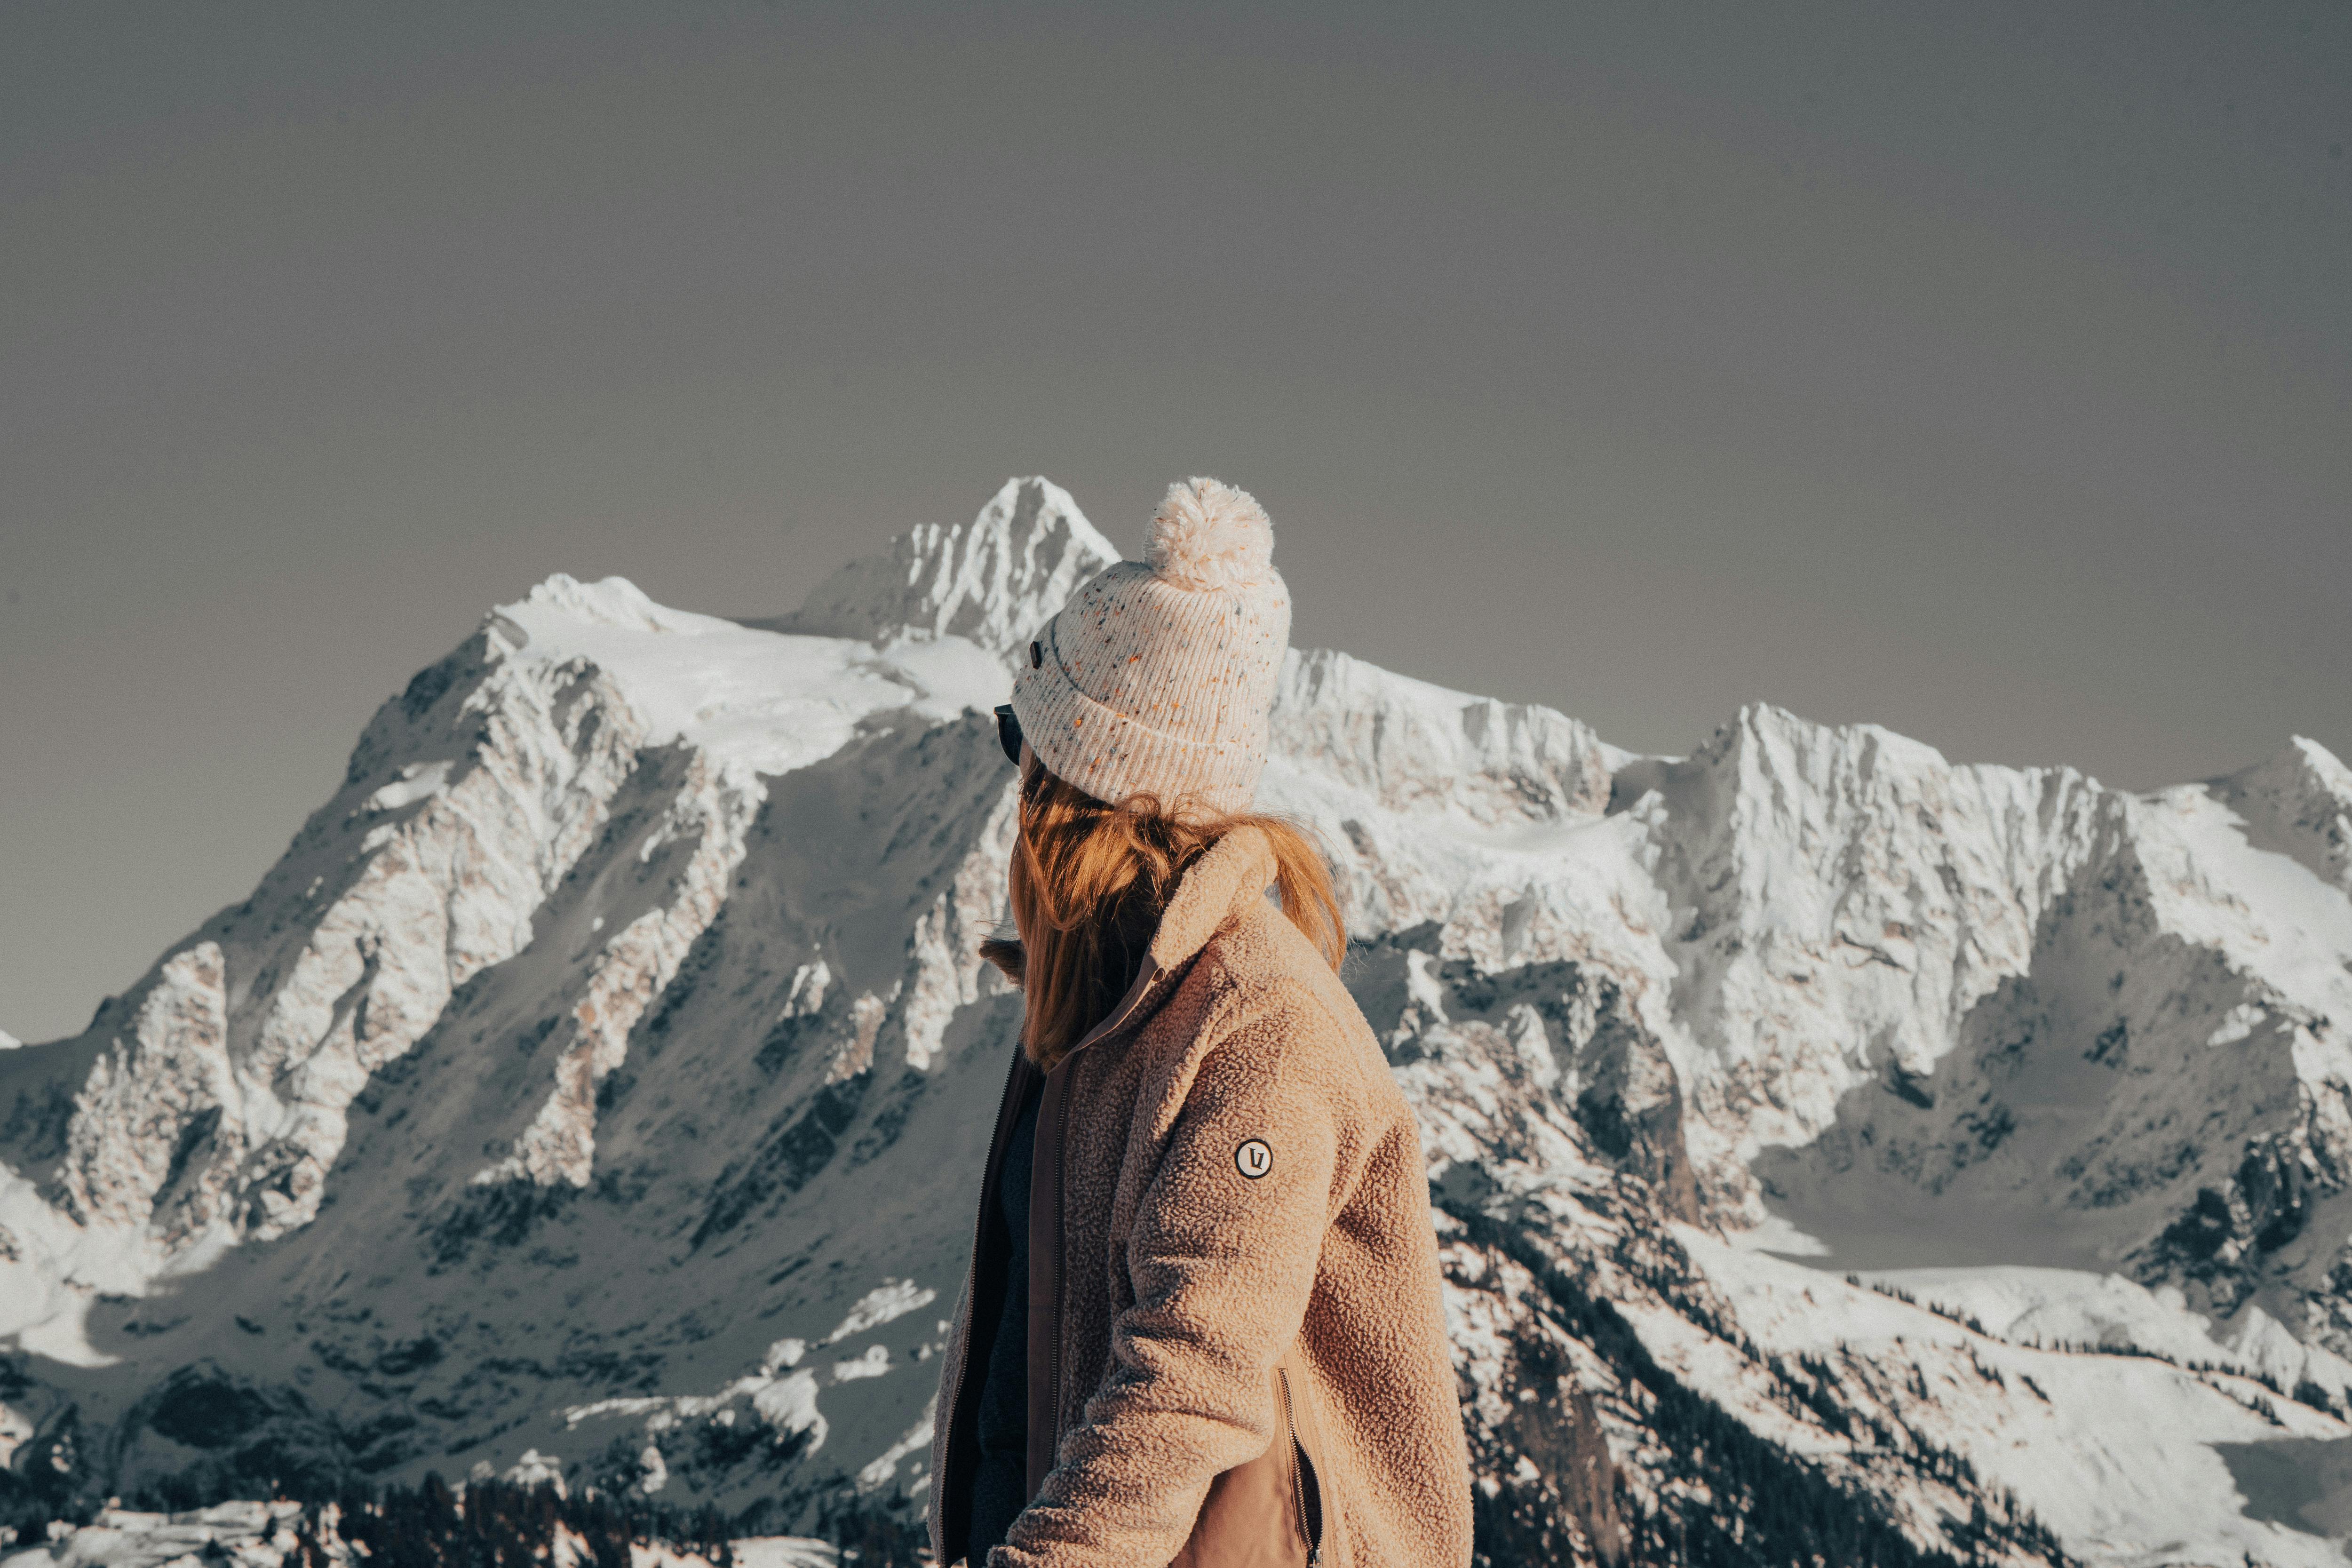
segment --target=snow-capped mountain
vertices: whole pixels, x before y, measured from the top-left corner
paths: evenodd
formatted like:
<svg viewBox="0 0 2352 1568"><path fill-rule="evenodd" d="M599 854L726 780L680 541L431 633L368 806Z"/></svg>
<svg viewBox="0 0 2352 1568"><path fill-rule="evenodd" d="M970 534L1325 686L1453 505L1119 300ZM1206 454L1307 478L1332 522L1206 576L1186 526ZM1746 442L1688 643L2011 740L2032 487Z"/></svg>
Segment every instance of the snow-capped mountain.
<svg viewBox="0 0 2352 1568"><path fill-rule="evenodd" d="M1460 695L1322 650L1285 667L1264 802L1314 826L1339 870L1358 944L1347 974L1423 1118L1479 1480L1481 1550L1488 1562L2338 1563L2352 1405L2352 772L2308 740L2232 778L2133 796L2068 771L1957 766L1903 737L1750 707L1685 758L1632 757L1559 711ZM919 528L773 620L742 624L658 606L625 581L541 583L380 710L338 791L246 900L208 921L75 1038L0 1052L0 1491L10 1517L33 1521L109 1496L173 1509L441 1473L550 1478L722 1506L751 1531L902 1531L919 1505L934 1374L1017 1004L975 954L1002 908L1013 784L986 716L1034 627L1115 552L1055 486L1013 481L967 526Z"/></svg>

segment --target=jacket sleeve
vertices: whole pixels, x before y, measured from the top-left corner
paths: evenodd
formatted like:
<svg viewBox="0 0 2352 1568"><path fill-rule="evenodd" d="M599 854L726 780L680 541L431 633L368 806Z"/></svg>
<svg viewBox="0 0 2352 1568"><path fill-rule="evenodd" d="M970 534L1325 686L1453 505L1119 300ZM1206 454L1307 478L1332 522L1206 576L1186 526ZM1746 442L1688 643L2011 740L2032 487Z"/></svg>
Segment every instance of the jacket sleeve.
<svg viewBox="0 0 2352 1568"><path fill-rule="evenodd" d="M1076 1425L1063 1436L1055 1466L988 1568L1161 1568L1183 1548L1214 1476L1259 1456L1278 1429L1269 1389L1272 1367L1298 1333L1317 1273L1321 1243L1336 1205L1345 1089L1303 1050L1278 1016L1254 1008L1246 1025L1206 1053L1139 1205L1126 1253L1134 1302L1112 1321L1110 1369Z"/></svg>

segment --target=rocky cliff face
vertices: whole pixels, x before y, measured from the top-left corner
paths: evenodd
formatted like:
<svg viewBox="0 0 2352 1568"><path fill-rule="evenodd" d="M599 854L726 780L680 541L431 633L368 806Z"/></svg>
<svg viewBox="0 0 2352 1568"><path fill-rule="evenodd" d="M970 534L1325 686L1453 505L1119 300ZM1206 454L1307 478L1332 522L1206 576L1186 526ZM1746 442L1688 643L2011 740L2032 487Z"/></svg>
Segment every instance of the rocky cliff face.
<svg viewBox="0 0 2352 1568"><path fill-rule="evenodd" d="M2352 1017L2352 774L2308 741L2232 779L2133 797L2067 771L1956 766L1902 737L1751 708L1684 759L1633 758L1559 712L1444 691L1332 652L1299 652L1284 670L1264 803L1311 825L1332 852L1358 942L1346 973L1423 1121L1488 1563L2337 1561L2325 1525L2268 1502L2258 1477L2349 1437L2347 1024ZM1055 486L1013 481L968 526L919 529L774 622L743 625L657 606L625 583L550 578L383 706L355 747L347 778L247 900L209 921L74 1039L0 1053L1 1500L26 1521L111 1495L169 1508L442 1474L535 1476L721 1506L747 1530L904 1531L920 1505L935 1370L1018 1005L975 954L1003 905L1012 784L985 715L1035 624L1115 552Z"/></svg>

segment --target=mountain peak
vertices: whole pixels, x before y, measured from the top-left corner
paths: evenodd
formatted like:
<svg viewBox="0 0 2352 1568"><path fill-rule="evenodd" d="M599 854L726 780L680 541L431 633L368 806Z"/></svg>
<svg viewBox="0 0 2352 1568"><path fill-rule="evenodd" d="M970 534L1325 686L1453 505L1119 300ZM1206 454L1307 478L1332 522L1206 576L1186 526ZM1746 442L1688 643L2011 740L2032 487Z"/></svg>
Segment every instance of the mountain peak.
<svg viewBox="0 0 2352 1568"><path fill-rule="evenodd" d="M2328 884L2352 895L2352 770L2318 742L2297 735L2271 758L2208 786L2243 818L2250 843L2295 859Z"/></svg>
<svg viewBox="0 0 2352 1568"><path fill-rule="evenodd" d="M2332 792L2348 801L2352 801L2352 769L2318 741L2299 735L2292 737L2287 751L2299 757L2315 776L2325 781Z"/></svg>
<svg viewBox="0 0 2352 1568"><path fill-rule="evenodd" d="M896 538L888 550L848 563L815 587L798 611L770 624L781 631L877 640L906 633L962 637L1009 659L1085 580L1121 558L1062 488L1041 477L1010 479L969 524L920 524Z"/></svg>
<svg viewBox="0 0 2352 1568"><path fill-rule="evenodd" d="M629 579L616 575L585 583L559 571L533 586L518 605L504 606L499 613L510 614L519 607L546 611L586 624L647 631L675 631L690 620L709 620L687 615L656 603Z"/></svg>

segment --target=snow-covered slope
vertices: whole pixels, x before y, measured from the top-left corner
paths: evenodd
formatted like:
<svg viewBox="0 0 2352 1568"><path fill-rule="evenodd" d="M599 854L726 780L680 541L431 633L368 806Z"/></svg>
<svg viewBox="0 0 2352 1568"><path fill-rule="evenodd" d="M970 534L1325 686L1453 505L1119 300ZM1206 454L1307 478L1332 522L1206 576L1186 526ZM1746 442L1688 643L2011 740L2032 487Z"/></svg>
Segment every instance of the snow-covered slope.
<svg viewBox="0 0 2352 1568"><path fill-rule="evenodd" d="M1957 766L1901 736L1752 707L1684 759L1632 758L1560 712L1446 691L1332 652L1299 652L1284 669L1265 802L1315 826L1340 872L1359 946L1347 974L1424 1120L1490 1561L2332 1562L2352 1345L2352 773L2308 740L2231 779L2134 797L2068 771ZM1017 1007L974 952L1002 908L1012 784L985 714L1037 622L1115 552L1055 486L1013 480L968 525L919 528L771 622L736 623L657 606L627 583L551 577L383 707L356 746L345 781L246 901L208 921L74 1039L0 1052L0 1503L23 1519L113 1496L155 1510L444 1474L544 1475L720 1505L757 1532L904 1531L921 1497L935 1356L968 1245L971 1195Z"/></svg>
<svg viewBox="0 0 2352 1568"><path fill-rule="evenodd" d="M1121 555L1094 529L1065 489L1041 478L1009 482L969 525L921 524L897 539L887 553L853 562L819 584L799 609L769 624L776 629L863 640L896 641L908 637L960 638L1010 658L1081 584Z"/></svg>

